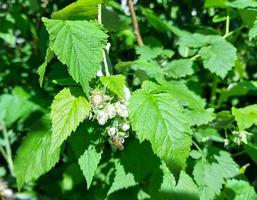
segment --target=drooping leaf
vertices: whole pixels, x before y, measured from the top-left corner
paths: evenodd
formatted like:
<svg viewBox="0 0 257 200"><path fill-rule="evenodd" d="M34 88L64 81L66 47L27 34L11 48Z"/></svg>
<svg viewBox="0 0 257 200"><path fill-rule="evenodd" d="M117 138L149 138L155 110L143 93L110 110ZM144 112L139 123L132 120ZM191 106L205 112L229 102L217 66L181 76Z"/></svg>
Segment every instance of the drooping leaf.
<svg viewBox="0 0 257 200"><path fill-rule="evenodd" d="M36 179L43 174L47 172L58 162L60 154L60 148L56 148L54 151L50 151L51 139L51 134L50 121L49 117L44 117L37 122L36 122L34 126L19 148L14 162L15 172L17 179L18 188L20 188L26 183L32 180Z"/></svg>
<svg viewBox="0 0 257 200"><path fill-rule="evenodd" d="M55 97L51 106L52 133L52 146L51 144L52 149L59 147L67 138L73 131L75 131L81 122L84 121L89 114L90 110L90 106L87 100L83 94L82 90L75 88L65 88L58 93Z"/></svg>
<svg viewBox="0 0 257 200"><path fill-rule="evenodd" d="M115 167L116 169L114 180L112 184L110 189L109 190L107 195L110 195L112 193L116 192L116 191L124 189L135 186L137 184L132 173L126 173L123 166L119 163L116 163Z"/></svg>
<svg viewBox="0 0 257 200"><path fill-rule="evenodd" d="M103 1L101 0L77 0L76 2L72 3L64 8L56 12L55 12L50 16L54 19L69 20L85 20L94 19L97 17L98 9L98 5Z"/></svg>
<svg viewBox="0 0 257 200"><path fill-rule="evenodd" d="M75 81L80 83L85 92L88 93L89 84L88 83L94 76L95 78L97 72L100 68L100 64L102 60L103 49L106 45L107 36L100 25L95 22L81 21L67 21L42 18L50 37L50 47L54 52L57 56L60 61L68 66L69 72Z"/></svg>
<svg viewBox="0 0 257 200"><path fill-rule="evenodd" d="M221 39L214 41L210 46L206 47L202 47L199 53L203 60L203 64L205 68L223 78L227 75L228 71L230 71L234 65L236 58L236 50L234 46L222 39Z"/></svg>
<svg viewBox="0 0 257 200"><path fill-rule="evenodd" d="M100 80L104 86L105 86L110 90L116 94L120 97L124 97L125 80L125 76L121 75L113 75L111 76L104 76L100 77Z"/></svg>
<svg viewBox="0 0 257 200"><path fill-rule="evenodd" d="M191 131L187 123L186 118L181 107L173 96L167 93L160 93L156 94L149 92L150 87L146 86L150 83L148 82L144 82L143 89L135 91L131 98L129 106L131 123L132 123L132 127L140 141L146 140L150 141L154 152L163 160L164 160L168 167L177 172L184 166L187 157L189 153L191 142Z"/></svg>
<svg viewBox="0 0 257 200"><path fill-rule="evenodd" d="M257 125L257 104L255 104L242 108L237 108L233 107L232 109L232 113L234 116L238 126L240 130L243 130L249 128L253 125Z"/></svg>
<svg viewBox="0 0 257 200"><path fill-rule="evenodd" d="M100 150L96 149L95 145L89 145L87 149L85 150L84 154L80 157L78 161L81 169L82 170L87 182L87 188L88 190L90 186L96 170L101 158L102 150Z"/></svg>
<svg viewBox="0 0 257 200"><path fill-rule="evenodd" d="M40 87L42 87L43 82L46 70L47 64L52 60L53 56L53 52L49 47L46 52L45 60L39 67L37 71L38 75L39 75L39 79Z"/></svg>

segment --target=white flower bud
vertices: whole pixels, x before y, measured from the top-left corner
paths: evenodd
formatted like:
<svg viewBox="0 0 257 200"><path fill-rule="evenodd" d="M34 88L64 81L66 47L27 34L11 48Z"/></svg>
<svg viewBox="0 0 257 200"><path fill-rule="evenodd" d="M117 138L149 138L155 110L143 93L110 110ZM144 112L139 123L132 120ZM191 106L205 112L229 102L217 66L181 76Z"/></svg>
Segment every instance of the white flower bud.
<svg viewBox="0 0 257 200"><path fill-rule="evenodd" d="M130 129L130 125L128 123L124 123L121 125L121 129L124 131L126 131Z"/></svg>
<svg viewBox="0 0 257 200"><path fill-rule="evenodd" d="M8 199L15 197L14 196L13 191L10 189L5 189L5 190L1 192L1 194L2 196L7 198Z"/></svg>
<svg viewBox="0 0 257 200"><path fill-rule="evenodd" d="M111 119L115 117L116 115L116 110L114 105L110 104L111 105L108 105L106 110L109 118Z"/></svg>
<svg viewBox="0 0 257 200"><path fill-rule="evenodd" d="M108 119L108 114L102 111L99 111L97 115L97 119L99 124L102 125L106 124L106 123Z"/></svg>
<svg viewBox="0 0 257 200"><path fill-rule="evenodd" d="M224 139L224 146L228 146L229 144L229 140L228 139Z"/></svg>
<svg viewBox="0 0 257 200"><path fill-rule="evenodd" d="M111 137L115 136L117 132L117 128L113 127L112 127L107 130L109 131L107 131L109 136Z"/></svg>
<svg viewBox="0 0 257 200"><path fill-rule="evenodd" d="M104 102L105 101L104 96L100 93L93 93L91 97L91 102L93 106L97 107L101 107L101 106Z"/></svg>
<svg viewBox="0 0 257 200"><path fill-rule="evenodd" d="M127 106L119 103L120 104L118 104L114 107L116 107L116 110L118 114L119 115L124 118L127 118L129 114L128 111Z"/></svg>

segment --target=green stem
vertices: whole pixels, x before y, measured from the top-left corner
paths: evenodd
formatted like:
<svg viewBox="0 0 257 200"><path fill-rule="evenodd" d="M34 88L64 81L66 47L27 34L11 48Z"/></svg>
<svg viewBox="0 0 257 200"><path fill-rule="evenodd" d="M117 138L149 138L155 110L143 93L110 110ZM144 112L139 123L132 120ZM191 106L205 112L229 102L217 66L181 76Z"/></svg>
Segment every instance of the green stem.
<svg viewBox="0 0 257 200"><path fill-rule="evenodd" d="M226 23L226 25L225 36L229 34L230 22L229 9L227 12Z"/></svg>
<svg viewBox="0 0 257 200"><path fill-rule="evenodd" d="M5 153L7 154L5 154L9 169L12 176L16 176L14 174L14 166L12 156L12 152L10 143L9 138L9 133L6 128L5 124L3 122L1 123L3 128L2 132L4 137L5 145Z"/></svg>
<svg viewBox="0 0 257 200"><path fill-rule="evenodd" d="M211 90L210 101L210 105L214 107L215 107L216 96L216 92L218 81L218 79L216 75L215 76L213 80Z"/></svg>
<svg viewBox="0 0 257 200"><path fill-rule="evenodd" d="M109 68L107 60L106 49L103 49L102 51L103 57L103 61L105 74L106 76L110 76ZM99 4L98 11L98 20L101 25L102 23L102 4Z"/></svg>
<svg viewBox="0 0 257 200"><path fill-rule="evenodd" d="M201 152L202 156L203 155L203 151L202 150L197 143L193 140L192 139L192 144L196 147L199 152Z"/></svg>

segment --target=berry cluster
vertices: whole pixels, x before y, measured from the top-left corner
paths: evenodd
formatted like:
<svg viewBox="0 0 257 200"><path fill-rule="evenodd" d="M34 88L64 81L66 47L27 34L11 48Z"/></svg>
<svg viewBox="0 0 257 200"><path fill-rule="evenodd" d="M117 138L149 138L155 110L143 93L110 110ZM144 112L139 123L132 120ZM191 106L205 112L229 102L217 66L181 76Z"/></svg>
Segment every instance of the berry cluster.
<svg viewBox="0 0 257 200"><path fill-rule="evenodd" d="M108 126L106 129L107 133L110 138L110 139L115 147L121 150L123 150L123 145L124 141L129 135L128 130L129 132L130 126L128 120L129 113L128 110L127 102L124 100L117 101L113 102L113 99L109 96L98 90L94 90L91 94L91 104L92 112L90 118L92 119L96 119L99 124L102 125L107 125L108 122Z"/></svg>

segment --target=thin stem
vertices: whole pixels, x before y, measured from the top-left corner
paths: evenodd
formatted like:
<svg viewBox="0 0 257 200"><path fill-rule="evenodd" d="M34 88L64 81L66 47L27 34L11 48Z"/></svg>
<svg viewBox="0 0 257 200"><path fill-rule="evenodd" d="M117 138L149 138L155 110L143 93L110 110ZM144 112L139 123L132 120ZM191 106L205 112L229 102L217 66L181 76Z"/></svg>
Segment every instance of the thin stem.
<svg viewBox="0 0 257 200"><path fill-rule="evenodd" d="M226 26L225 35L228 35L229 34L230 22L229 9L227 12L226 22Z"/></svg>
<svg viewBox="0 0 257 200"><path fill-rule="evenodd" d="M232 155L232 157L236 157L244 154L247 153L243 150L244 151L238 152Z"/></svg>
<svg viewBox="0 0 257 200"><path fill-rule="evenodd" d="M3 147L1 145L0 147L0 151L5 160L8 162L7 154L6 153Z"/></svg>
<svg viewBox="0 0 257 200"><path fill-rule="evenodd" d="M218 83L218 79L216 75L215 76L213 80L211 90L210 101L210 105L214 107L215 106L216 96L216 91Z"/></svg>
<svg viewBox="0 0 257 200"><path fill-rule="evenodd" d="M203 151L202 150L195 141L192 141L192 144L196 147L199 152L201 152L202 156L203 155Z"/></svg>
<svg viewBox="0 0 257 200"><path fill-rule="evenodd" d="M108 76L110 75L109 68L107 60L107 56L106 53L107 55L106 49L103 49L102 52L103 56L103 60L105 75ZM102 4L99 4L98 11L98 20L101 25L102 23Z"/></svg>
<svg viewBox="0 0 257 200"><path fill-rule="evenodd" d="M132 22L134 29L138 45L141 46L143 46L144 45L143 40L141 36L140 30L136 16L135 10L134 7L133 2L132 0L128 0L128 4L131 17Z"/></svg>
<svg viewBox="0 0 257 200"><path fill-rule="evenodd" d="M3 132L2 130L3 134L5 143L6 155L8 165L11 175L14 176L14 166L12 157L12 153L11 146L9 140L9 132L7 132L6 125L5 127L4 123L1 123L3 128Z"/></svg>
<svg viewBox="0 0 257 200"><path fill-rule="evenodd" d="M195 61L196 59L200 57L200 56L201 55L197 54L189 59L192 61Z"/></svg>

